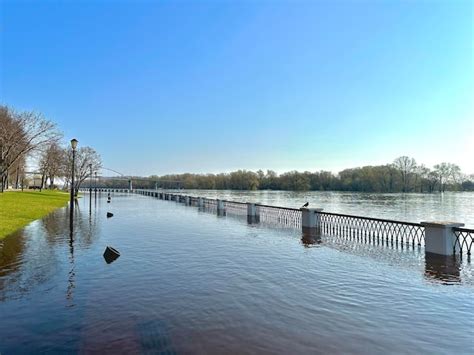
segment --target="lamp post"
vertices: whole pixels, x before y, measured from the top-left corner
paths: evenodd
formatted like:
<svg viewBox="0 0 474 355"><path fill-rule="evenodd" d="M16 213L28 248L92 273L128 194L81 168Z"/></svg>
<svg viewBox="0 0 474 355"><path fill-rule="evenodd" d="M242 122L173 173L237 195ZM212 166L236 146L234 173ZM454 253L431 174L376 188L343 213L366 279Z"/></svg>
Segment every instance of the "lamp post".
<svg viewBox="0 0 474 355"><path fill-rule="evenodd" d="M93 178L92 164L89 164L90 171L89 184L90 196L92 196L92 176Z"/></svg>
<svg viewBox="0 0 474 355"><path fill-rule="evenodd" d="M72 166L71 181L70 202L70 220L72 224L73 219L74 207L74 199L75 195L74 186L75 180L74 182L75 172L75 158L76 148L79 140L73 139L69 142L71 143L72 153Z"/></svg>

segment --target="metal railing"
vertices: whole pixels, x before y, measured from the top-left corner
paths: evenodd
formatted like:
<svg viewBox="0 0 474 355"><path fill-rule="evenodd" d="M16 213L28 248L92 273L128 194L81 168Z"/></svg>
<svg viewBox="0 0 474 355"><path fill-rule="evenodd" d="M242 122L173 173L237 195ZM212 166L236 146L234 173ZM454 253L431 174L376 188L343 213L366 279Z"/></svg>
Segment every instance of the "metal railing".
<svg viewBox="0 0 474 355"><path fill-rule="evenodd" d="M224 205L224 208L226 212L226 214L233 215L242 216L246 216L247 214L247 203L234 201L229 201L225 200L223 201Z"/></svg>
<svg viewBox="0 0 474 355"><path fill-rule="evenodd" d="M198 198L196 197L192 197L191 195L190 200L190 205L196 207L198 206Z"/></svg>
<svg viewBox="0 0 474 355"><path fill-rule="evenodd" d="M204 200L203 198L203 210L207 212L216 213L217 211L217 200L209 199L205 198Z"/></svg>
<svg viewBox="0 0 474 355"><path fill-rule="evenodd" d="M416 246L420 246L424 243L425 229L421 224L384 219L379 219L366 217L324 212L318 212L321 216L321 228L323 233L341 236L363 241L368 242L380 242L381 240L395 245L402 244Z"/></svg>
<svg viewBox="0 0 474 355"><path fill-rule="evenodd" d="M469 258L471 255L471 250L473 246L474 242L474 229L461 228L453 227L453 232L456 237L455 242L453 248L453 254L455 253L457 248L459 248L459 252L461 256L465 251Z"/></svg>
<svg viewBox="0 0 474 355"><path fill-rule="evenodd" d="M260 204L256 204L260 220L260 222L273 223L277 223L286 226L301 228L302 224L302 213L300 209L297 209L285 207L273 206Z"/></svg>

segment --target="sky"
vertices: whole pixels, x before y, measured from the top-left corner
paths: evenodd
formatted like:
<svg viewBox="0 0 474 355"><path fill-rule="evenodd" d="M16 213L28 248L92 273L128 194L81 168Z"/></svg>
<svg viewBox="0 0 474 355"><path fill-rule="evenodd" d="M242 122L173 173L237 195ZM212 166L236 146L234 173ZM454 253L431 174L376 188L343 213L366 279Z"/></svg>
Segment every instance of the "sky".
<svg viewBox="0 0 474 355"><path fill-rule="evenodd" d="M80 146L91 146L101 154L104 166L127 175L146 175L190 172L199 173L229 172L238 169L288 171L340 170L358 166L390 163L398 156L407 155L428 166L446 161L458 164L465 173L474 173L474 2L457 0L433 1L350 0L320 1L217 0L208 1L16 1L2 0L0 6L0 103L17 109L39 111L59 125L66 141L77 137Z"/></svg>

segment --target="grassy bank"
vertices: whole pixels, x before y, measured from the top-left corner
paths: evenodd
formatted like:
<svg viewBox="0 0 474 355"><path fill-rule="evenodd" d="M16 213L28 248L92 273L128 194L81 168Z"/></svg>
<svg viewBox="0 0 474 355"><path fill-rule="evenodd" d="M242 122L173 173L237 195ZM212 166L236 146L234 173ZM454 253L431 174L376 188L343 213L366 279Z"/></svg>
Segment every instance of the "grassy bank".
<svg viewBox="0 0 474 355"><path fill-rule="evenodd" d="M9 191L0 194L0 240L18 229L23 227L32 221L40 218L46 215L55 209L66 205L69 199L69 194L57 191L44 191L40 192L34 191Z"/></svg>

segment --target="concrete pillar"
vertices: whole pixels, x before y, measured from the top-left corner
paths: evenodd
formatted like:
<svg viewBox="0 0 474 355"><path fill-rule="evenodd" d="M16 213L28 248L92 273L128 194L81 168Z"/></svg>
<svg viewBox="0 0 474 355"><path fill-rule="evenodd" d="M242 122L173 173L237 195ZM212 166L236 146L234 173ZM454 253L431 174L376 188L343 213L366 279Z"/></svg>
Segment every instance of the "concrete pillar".
<svg viewBox="0 0 474 355"><path fill-rule="evenodd" d="M186 206L190 206L190 197L189 196L185 196L184 198L185 200L185 204Z"/></svg>
<svg viewBox="0 0 474 355"><path fill-rule="evenodd" d="M323 209L313 208L301 208L302 214L302 229L303 233L310 234L320 234L321 228L321 216L318 212L324 211Z"/></svg>
<svg viewBox="0 0 474 355"><path fill-rule="evenodd" d="M198 208L204 208L204 199L202 197L198 197Z"/></svg>
<svg viewBox="0 0 474 355"><path fill-rule="evenodd" d="M249 224L258 223L260 219L259 210L258 206L254 203L247 203L247 220Z"/></svg>
<svg viewBox="0 0 474 355"><path fill-rule="evenodd" d="M447 222L441 221L443 222L420 222L425 228L425 253L429 253L443 255L451 255L459 253L459 246L455 244L456 237L452 230L453 227L462 227L465 225L462 223L451 222Z"/></svg>
<svg viewBox="0 0 474 355"><path fill-rule="evenodd" d="M225 212L224 201L218 199L216 200L217 202L217 214L221 216L225 215Z"/></svg>

